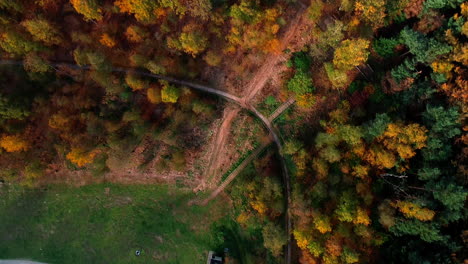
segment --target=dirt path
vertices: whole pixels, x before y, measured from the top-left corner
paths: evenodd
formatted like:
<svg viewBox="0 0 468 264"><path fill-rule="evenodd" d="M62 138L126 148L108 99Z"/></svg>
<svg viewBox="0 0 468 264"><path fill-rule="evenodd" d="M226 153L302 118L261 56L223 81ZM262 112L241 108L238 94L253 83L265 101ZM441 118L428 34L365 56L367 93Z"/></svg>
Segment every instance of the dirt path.
<svg viewBox="0 0 468 264"><path fill-rule="evenodd" d="M205 189L209 183L207 183L207 180L211 180L214 178L215 174L226 161L227 157L226 155L220 155L224 146L226 146L226 142L230 131L232 121L236 116L240 110L240 108L227 107L224 111L222 119L223 120L216 134L214 143L212 144L210 152L210 161L208 165L206 174L201 183L196 189L199 190Z"/></svg>
<svg viewBox="0 0 468 264"><path fill-rule="evenodd" d="M246 102L250 102L254 97L266 84L269 79L274 75L279 74L275 70L275 66L286 61L290 57L282 52L278 54L269 54L267 59L262 65L251 80L247 85L244 91L247 93L242 99ZM304 15L303 17L304 7L297 12L297 13L293 20L286 29L283 36L280 41L281 47L281 51L287 48L290 44L292 39L299 34L301 28L300 26L302 22Z"/></svg>

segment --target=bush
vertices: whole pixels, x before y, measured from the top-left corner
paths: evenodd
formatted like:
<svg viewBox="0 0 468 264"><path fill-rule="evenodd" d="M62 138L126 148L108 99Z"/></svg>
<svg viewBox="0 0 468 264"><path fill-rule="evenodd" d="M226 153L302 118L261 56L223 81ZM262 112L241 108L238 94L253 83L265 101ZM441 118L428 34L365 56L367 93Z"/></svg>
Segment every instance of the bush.
<svg viewBox="0 0 468 264"><path fill-rule="evenodd" d="M289 90L299 95L307 93L310 93L314 91L314 87L312 85L312 80L310 76L302 71L297 71L293 77L288 81L287 86L288 90Z"/></svg>

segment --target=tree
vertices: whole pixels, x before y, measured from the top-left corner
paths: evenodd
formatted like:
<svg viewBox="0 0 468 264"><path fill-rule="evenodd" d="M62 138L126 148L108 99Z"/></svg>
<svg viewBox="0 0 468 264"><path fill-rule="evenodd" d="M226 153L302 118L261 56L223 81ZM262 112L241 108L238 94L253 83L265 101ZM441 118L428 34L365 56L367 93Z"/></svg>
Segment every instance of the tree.
<svg viewBox="0 0 468 264"><path fill-rule="evenodd" d="M384 133L388 126L388 125L391 121L390 117L385 113L381 114L376 114L375 119L363 125L364 129L364 138L369 142L380 136Z"/></svg>
<svg viewBox="0 0 468 264"><path fill-rule="evenodd" d="M144 29L140 27L135 25L128 26L125 32L125 35L128 40L129 41L135 43L140 43L144 41L148 36L148 34Z"/></svg>
<svg viewBox="0 0 468 264"><path fill-rule="evenodd" d="M213 66L217 66L221 63L222 59L221 55L218 54L213 51L209 50L204 57L205 62L209 65L215 67Z"/></svg>
<svg viewBox="0 0 468 264"><path fill-rule="evenodd" d="M268 222L262 229L262 234L264 242L264 246L271 252L273 256L278 257L281 255L283 246L286 245L287 241L287 237L283 230L278 226L270 222Z"/></svg>
<svg viewBox="0 0 468 264"><path fill-rule="evenodd" d="M4 95L0 94L0 121L11 119L23 120L24 119L30 115L30 112L26 110L24 106L21 104L12 100Z"/></svg>
<svg viewBox="0 0 468 264"><path fill-rule="evenodd" d="M181 94L180 89L174 86L170 85L166 82L163 82L163 87L161 91L161 98L162 102L167 103L176 103L178 99Z"/></svg>
<svg viewBox="0 0 468 264"><path fill-rule="evenodd" d="M359 261L359 254L355 252L349 248L348 247L344 247L343 252L341 256L341 258L344 262L345 263L351 264L354 263L358 263Z"/></svg>
<svg viewBox="0 0 468 264"><path fill-rule="evenodd" d="M0 8L3 8L9 10L13 10L17 12L19 12L23 11L23 4L19 1L4 0L0 0Z"/></svg>
<svg viewBox="0 0 468 264"><path fill-rule="evenodd" d="M333 61L334 66L339 70L346 71L365 62L369 54L368 48L370 44L369 40L361 39L348 39L341 42L340 46L335 50Z"/></svg>
<svg viewBox="0 0 468 264"><path fill-rule="evenodd" d="M43 73L48 72L52 70L51 66L46 60L34 53L30 53L25 56L24 61L24 67L26 71L38 73Z"/></svg>
<svg viewBox="0 0 468 264"><path fill-rule="evenodd" d="M119 8L120 12L125 13L134 14L135 18L139 21L145 23L150 23L154 21L155 17L155 11L158 6L158 1L146 0L118 0L113 3Z"/></svg>
<svg viewBox="0 0 468 264"><path fill-rule="evenodd" d="M418 62L423 62L430 63L436 60L438 56L446 54L450 52L452 48L447 44L443 42L438 41L433 38L427 38L421 33L415 31L406 27L400 33L400 38L403 43L408 46L409 50L415 57Z"/></svg>
<svg viewBox="0 0 468 264"><path fill-rule="evenodd" d="M180 50L192 55L194 57L206 49L208 45L208 39L201 33L202 31L198 29L193 25L189 25L184 27L184 32L181 33L178 38L169 37L167 40L168 47L173 49Z"/></svg>
<svg viewBox="0 0 468 264"><path fill-rule="evenodd" d="M373 48L378 54L384 58L389 58L395 55L395 50L394 52L395 47L400 43L397 39L393 38L377 38L373 43Z"/></svg>
<svg viewBox="0 0 468 264"><path fill-rule="evenodd" d="M327 76L331 83L333 87L337 89L344 88L348 83L348 77L345 71L342 71L337 69L330 63L325 63L324 66Z"/></svg>
<svg viewBox="0 0 468 264"><path fill-rule="evenodd" d="M8 152L19 152L28 150L30 146L28 142L20 136L18 135L2 135L0 139L0 146Z"/></svg>
<svg viewBox="0 0 468 264"><path fill-rule="evenodd" d="M403 159L408 159L412 157L416 154L414 150L422 148L426 146L427 135L426 137L427 130L425 127L418 124L410 124L406 126L400 123L392 123L388 125L386 130L382 136L377 139L384 144L387 149L394 151Z"/></svg>
<svg viewBox="0 0 468 264"><path fill-rule="evenodd" d="M72 148L71 150L66 156L67 159L79 167L83 167L93 162L95 157L98 153L95 151L87 151L83 149L79 148Z"/></svg>
<svg viewBox="0 0 468 264"><path fill-rule="evenodd" d="M150 102L154 104L157 104L161 102L161 92L159 88L155 87L150 87L147 91L147 97Z"/></svg>
<svg viewBox="0 0 468 264"><path fill-rule="evenodd" d="M416 235L420 237L424 241L428 242L432 242L441 241L447 238L440 234L440 226L434 223L430 222L422 222L414 219L412 220L398 220L394 226L390 227L390 231L396 236L411 235Z"/></svg>
<svg viewBox="0 0 468 264"><path fill-rule="evenodd" d="M357 202L355 198L351 192L346 192L341 195L337 207L335 210L335 213L338 219L339 220L343 222L353 222L354 219L356 215L356 212Z"/></svg>
<svg viewBox="0 0 468 264"><path fill-rule="evenodd" d="M385 6L386 2L383 0L359 0L355 2L355 12L361 15L361 16L366 22L370 24L375 28L381 27L384 23L384 19L386 15L386 10Z"/></svg>
<svg viewBox="0 0 468 264"><path fill-rule="evenodd" d="M134 91L142 90L147 88L149 84L148 81L142 79L138 77L134 74L127 74L125 78L125 80L128 85Z"/></svg>
<svg viewBox="0 0 468 264"><path fill-rule="evenodd" d="M26 20L20 23L33 37L37 41L41 41L48 45L59 45L62 41L61 32L53 25L48 21L44 19L40 18L36 18L34 19Z"/></svg>
<svg viewBox="0 0 468 264"><path fill-rule="evenodd" d="M23 55L30 52L40 50L40 46L37 44L28 40L22 36L17 33L10 32L6 32L0 35L0 47L6 51L6 52L11 53L17 55Z"/></svg>
<svg viewBox="0 0 468 264"><path fill-rule="evenodd" d="M392 206L398 209L405 217L410 218L414 218L420 221L430 221L434 218L435 214L435 212L429 209L425 208L422 207L415 203L408 201L401 201L399 200L394 203L392 203Z"/></svg>
<svg viewBox="0 0 468 264"><path fill-rule="evenodd" d="M102 11L98 4L97 0L70 0L71 3L74 8L78 13L83 15L84 16L86 20L101 20L102 18Z"/></svg>
<svg viewBox="0 0 468 264"><path fill-rule="evenodd" d="M319 232L323 234L332 231L330 220L327 216L320 214L319 214L315 216L313 222L315 227Z"/></svg>
<svg viewBox="0 0 468 264"><path fill-rule="evenodd" d="M300 95L312 92L314 91L314 87L312 85L312 80L307 73L303 73L305 72L298 70L300 71L296 71L295 75L288 81L287 86L288 89L296 94Z"/></svg>

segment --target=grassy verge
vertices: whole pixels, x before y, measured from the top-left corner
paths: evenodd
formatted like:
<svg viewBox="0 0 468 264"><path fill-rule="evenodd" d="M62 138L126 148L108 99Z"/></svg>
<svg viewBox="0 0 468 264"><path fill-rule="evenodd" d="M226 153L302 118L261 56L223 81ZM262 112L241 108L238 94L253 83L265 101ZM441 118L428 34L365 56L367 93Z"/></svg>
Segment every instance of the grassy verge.
<svg viewBox="0 0 468 264"><path fill-rule="evenodd" d="M206 252L217 244L215 236L210 230L212 223L228 212L222 202L215 202L206 207L186 206L192 195L184 191L166 186L135 186L108 184L99 184L80 187L73 187L57 185L49 186L46 190L26 189L15 186L0 187L0 257L5 258L25 258L52 263L204 263L206 256ZM141 256L135 256L135 250L141 250Z"/></svg>

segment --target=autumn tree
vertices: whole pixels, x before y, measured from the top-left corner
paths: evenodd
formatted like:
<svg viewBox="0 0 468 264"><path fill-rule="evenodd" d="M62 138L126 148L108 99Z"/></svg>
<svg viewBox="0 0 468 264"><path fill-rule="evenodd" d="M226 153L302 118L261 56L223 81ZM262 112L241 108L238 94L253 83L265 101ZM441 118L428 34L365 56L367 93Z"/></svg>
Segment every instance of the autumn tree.
<svg viewBox="0 0 468 264"><path fill-rule="evenodd" d="M62 41L61 32L53 25L45 19L41 18L34 18L36 19L31 19L21 22L21 25L26 28L27 31L32 35L35 40L44 42L47 45L59 45Z"/></svg>
<svg viewBox="0 0 468 264"><path fill-rule="evenodd" d="M186 52L186 53L190 54L194 57L205 50L208 45L208 40L206 36L202 32L199 27L194 24L191 24L184 26L183 31L177 38L171 37L167 38L167 43L168 47L174 49Z"/></svg>
<svg viewBox="0 0 468 264"><path fill-rule="evenodd" d="M370 44L369 40L361 39L348 39L341 42L340 46L335 50L333 61L334 66L339 70L346 71L350 70L354 67L366 62L367 58L369 54L368 48Z"/></svg>
<svg viewBox="0 0 468 264"><path fill-rule="evenodd" d="M102 18L102 9L100 8L97 0L70 0L71 3L74 8L78 13L83 15L86 20L101 20Z"/></svg>
<svg viewBox="0 0 468 264"><path fill-rule="evenodd" d="M51 65L44 59L40 56L39 56L35 53L30 53L25 56L24 61L24 67L26 71L38 73L43 73L51 71L53 69Z"/></svg>
<svg viewBox="0 0 468 264"><path fill-rule="evenodd" d="M398 209L405 217L410 218L414 218L420 221L429 221L433 219L435 215L435 212L427 208L424 208L417 204L409 201L396 201L396 202L392 204L392 206Z"/></svg>
<svg viewBox="0 0 468 264"><path fill-rule="evenodd" d="M19 135L7 135L5 134L1 136L0 141L0 147L2 147L5 151L10 152L19 152L28 150L30 147L29 143Z"/></svg>
<svg viewBox="0 0 468 264"><path fill-rule="evenodd" d="M102 34L99 40L100 43L105 46L109 48L113 48L116 44L116 42L113 37L106 33L105 33L103 34Z"/></svg>
<svg viewBox="0 0 468 264"><path fill-rule="evenodd" d="M79 148L72 148L71 150L66 156L67 159L79 167L83 167L93 162L95 157L98 153L95 151L87 151L83 149Z"/></svg>
<svg viewBox="0 0 468 264"><path fill-rule="evenodd" d="M9 53L19 55L23 55L30 52L34 51L38 51L42 48L37 44L28 40L20 34L12 32L5 32L0 35L0 47Z"/></svg>
<svg viewBox="0 0 468 264"><path fill-rule="evenodd" d="M148 34L144 28L134 25L128 26L125 32L125 35L128 40L129 41L135 43L139 43L144 41L148 36Z"/></svg>
<svg viewBox="0 0 468 264"><path fill-rule="evenodd" d="M386 2L383 0L359 0L355 2L355 12L359 14L364 20L375 28L383 26L386 13L386 5L385 7Z"/></svg>
<svg viewBox="0 0 468 264"><path fill-rule="evenodd" d="M269 222L263 227L262 232L264 243L265 249L266 247L270 251L273 256L278 257L281 255L283 246L287 243L287 237L283 230L278 226L270 222Z"/></svg>
<svg viewBox="0 0 468 264"><path fill-rule="evenodd" d="M181 94L181 93L180 89L167 83L168 82L162 82L163 86L162 90L161 91L161 98L162 102L167 103L176 103Z"/></svg>
<svg viewBox="0 0 468 264"><path fill-rule="evenodd" d="M120 9L120 12L125 13L134 14L135 18L139 21L144 23L148 23L152 22L155 18L155 10L158 6L158 2L150 0L118 0L113 3Z"/></svg>

